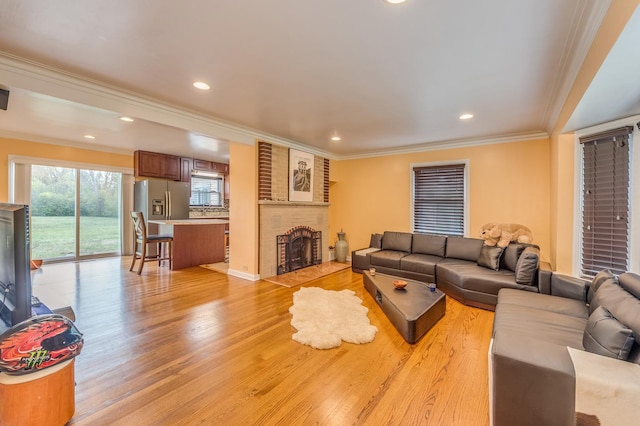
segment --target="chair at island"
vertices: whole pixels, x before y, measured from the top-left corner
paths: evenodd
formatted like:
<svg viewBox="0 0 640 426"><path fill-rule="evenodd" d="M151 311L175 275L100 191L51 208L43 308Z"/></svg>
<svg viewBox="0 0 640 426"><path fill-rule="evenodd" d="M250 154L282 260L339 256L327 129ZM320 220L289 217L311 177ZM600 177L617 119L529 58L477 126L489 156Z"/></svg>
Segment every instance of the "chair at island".
<svg viewBox="0 0 640 426"><path fill-rule="evenodd" d="M133 270L136 260L140 259L140 263L136 274L140 275L143 269L145 261L158 261L159 267L164 259L169 261L169 269L171 269L172 256L173 252L173 237L169 235L148 235L143 213L138 211L129 212L133 221L135 234L133 259L129 271ZM157 244L157 249L156 254L147 254L148 244ZM165 255L163 244L167 243L167 252Z"/></svg>

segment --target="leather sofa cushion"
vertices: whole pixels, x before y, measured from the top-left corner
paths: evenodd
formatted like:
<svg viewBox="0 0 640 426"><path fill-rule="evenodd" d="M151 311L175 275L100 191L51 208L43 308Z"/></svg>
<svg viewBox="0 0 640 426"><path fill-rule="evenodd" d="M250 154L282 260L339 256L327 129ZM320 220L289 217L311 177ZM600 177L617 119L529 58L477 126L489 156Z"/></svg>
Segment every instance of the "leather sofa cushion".
<svg viewBox="0 0 640 426"><path fill-rule="evenodd" d="M446 258L452 258L466 260L477 262L482 247L484 243L484 240L480 239L460 237L447 237L446 250Z"/></svg>
<svg viewBox="0 0 640 426"><path fill-rule="evenodd" d="M448 283L461 289L470 290L497 296L500 289L507 288L535 291L535 288L529 286L517 284L514 279L514 273L506 270L495 271L479 266L474 262L456 259L445 258L436 264L436 273L437 281L443 280Z"/></svg>
<svg viewBox="0 0 640 426"><path fill-rule="evenodd" d="M402 251L386 250L381 250L383 251L376 252L370 255L370 262L371 266L379 266L397 269L400 269L400 261L403 257L407 256L408 253Z"/></svg>
<svg viewBox="0 0 640 426"><path fill-rule="evenodd" d="M630 351L635 340L634 338L633 331L618 321L611 314L605 307L599 306L590 316L587 322L583 337L583 343L585 350L597 354L617 359L624 360L628 358Z"/></svg>
<svg viewBox="0 0 640 426"><path fill-rule="evenodd" d="M526 245L521 243L511 243L506 247L501 260L501 268L509 270L515 272L517 264L518 259L526 247Z"/></svg>
<svg viewBox="0 0 640 426"><path fill-rule="evenodd" d="M435 265L443 258L442 257L425 254L410 254L400 259L400 266L403 271L407 271L430 275L431 276L435 276Z"/></svg>
<svg viewBox="0 0 640 426"><path fill-rule="evenodd" d="M413 234L401 232L385 231L382 240L382 250L392 250L404 252L409 253L411 252Z"/></svg>
<svg viewBox="0 0 640 426"><path fill-rule="evenodd" d="M536 275L538 270L539 258L539 250L533 247L526 247L522 252L518 260L515 271L515 281L520 284L532 285L536 285Z"/></svg>
<svg viewBox="0 0 640 426"><path fill-rule="evenodd" d="M604 306L618 321L633 330L636 336L640 336L640 300L634 296L612 280L607 280L597 291L589 307L591 314L600 306Z"/></svg>
<svg viewBox="0 0 640 426"><path fill-rule="evenodd" d="M606 280L611 279L615 279L614 274L610 270L606 269L599 272L593 279L589 287L587 295L587 302L591 304L593 297L598 289Z"/></svg>
<svg viewBox="0 0 640 426"><path fill-rule="evenodd" d="M582 350L583 346L582 341L587 319L544 310L526 306L520 306L508 303L497 303L494 320L494 332L498 330L520 336L514 344L517 345L533 339L563 346L568 346Z"/></svg>
<svg viewBox="0 0 640 426"><path fill-rule="evenodd" d="M518 306L523 306L540 310L550 312L571 316L587 320L589 316L589 312L584 302L578 300L538 293L530 292L525 292L506 288L498 293L498 304L510 304Z"/></svg>
<svg viewBox="0 0 640 426"><path fill-rule="evenodd" d="M630 293L636 297L640 299L640 276L634 273L627 272L620 275L618 279L620 286Z"/></svg>
<svg viewBox="0 0 640 426"><path fill-rule="evenodd" d="M478 266L485 267L496 271L499 270L500 263L500 259L503 253L504 248L497 246L489 246L483 245L479 256L477 262Z"/></svg>
<svg viewBox="0 0 640 426"><path fill-rule="evenodd" d="M432 255L437 256L444 257L447 239L447 236L419 234L414 234L412 245L412 253Z"/></svg>

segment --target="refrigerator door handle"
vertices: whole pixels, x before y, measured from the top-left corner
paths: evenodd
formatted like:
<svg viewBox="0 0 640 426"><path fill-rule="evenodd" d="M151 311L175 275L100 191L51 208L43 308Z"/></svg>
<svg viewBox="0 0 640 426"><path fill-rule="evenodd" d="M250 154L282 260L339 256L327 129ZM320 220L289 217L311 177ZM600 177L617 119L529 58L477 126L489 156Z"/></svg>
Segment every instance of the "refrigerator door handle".
<svg viewBox="0 0 640 426"><path fill-rule="evenodd" d="M165 190L164 199L165 208L164 211L164 216L165 220L167 220L169 219L169 215L168 211L169 207L168 200L168 191Z"/></svg>
<svg viewBox="0 0 640 426"><path fill-rule="evenodd" d="M168 204L169 220L173 219L172 218L172 202L171 191L167 191L168 195Z"/></svg>

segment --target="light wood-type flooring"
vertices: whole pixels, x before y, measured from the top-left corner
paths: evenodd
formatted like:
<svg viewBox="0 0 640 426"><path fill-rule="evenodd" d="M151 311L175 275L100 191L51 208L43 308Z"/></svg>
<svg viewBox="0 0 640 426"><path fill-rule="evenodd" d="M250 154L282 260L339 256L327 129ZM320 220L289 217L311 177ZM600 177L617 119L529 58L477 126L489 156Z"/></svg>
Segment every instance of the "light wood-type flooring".
<svg viewBox="0 0 640 426"><path fill-rule="evenodd" d="M487 355L494 313L466 306L448 298L446 316L414 346L405 342L363 287L361 275L345 270L302 285L334 290L351 289L365 302L371 323L380 329L373 342L365 345L347 344L331 350L316 350L293 341L289 310L295 289L262 281L250 282L198 267L172 272L148 262L141 276L128 271L129 257L46 265L34 274L34 294L50 307L73 306L77 317L76 324L85 337L84 351L76 360L76 411L70 425L275 425L488 425Z"/></svg>

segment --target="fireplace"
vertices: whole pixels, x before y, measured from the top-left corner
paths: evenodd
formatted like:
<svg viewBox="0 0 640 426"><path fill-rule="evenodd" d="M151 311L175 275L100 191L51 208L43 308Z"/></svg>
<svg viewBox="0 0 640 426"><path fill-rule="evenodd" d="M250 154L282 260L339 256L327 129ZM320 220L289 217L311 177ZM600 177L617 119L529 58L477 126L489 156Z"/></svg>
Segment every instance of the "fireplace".
<svg viewBox="0 0 640 426"><path fill-rule="evenodd" d="M276 236L277 242L277 273L278 275L321 263L322 261L322 244L321 231L317 231L307 226L298 226L291 229L284 234Z"/></svg>

